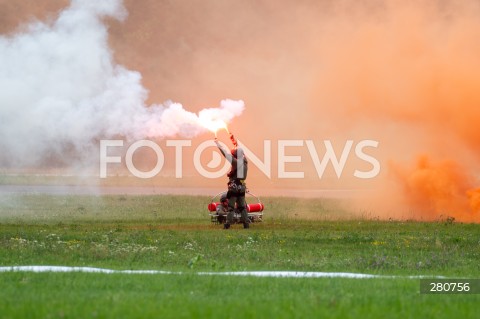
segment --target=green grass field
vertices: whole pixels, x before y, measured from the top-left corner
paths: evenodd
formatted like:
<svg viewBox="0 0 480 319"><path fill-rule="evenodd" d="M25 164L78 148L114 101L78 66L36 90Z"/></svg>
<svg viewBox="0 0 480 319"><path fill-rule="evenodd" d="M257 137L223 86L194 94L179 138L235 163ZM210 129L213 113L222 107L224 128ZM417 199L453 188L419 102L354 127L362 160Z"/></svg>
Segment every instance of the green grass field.
<svg viewBox="0 0 480 319"><path fill-rule="evenodd" d="M452 294L436 295L420 294L419 280L405 276L446 276L450 278L480 278L480 225L459 223L449 220L427 223L408 221L381 221L365 218L354 218L334 200L318 199L266 198L265 221L245 230L237 224L228 232L211 223L206 208L209 198L189 196L85 196L1 195L0 200L0 266L36 265L84 266L123 270L139 270L143 269L177 271L184 273L174 275L1 272L0 309L1 318L259 318L270 316L284 318L330 317L335 318L382 318L386 316L394 318L476 318L480 294ZM199 271L218 272L246 270L283 270L329 272L343 272L399 276L392 278L355 279L337 278L267 278L196 275Z"/></svg>

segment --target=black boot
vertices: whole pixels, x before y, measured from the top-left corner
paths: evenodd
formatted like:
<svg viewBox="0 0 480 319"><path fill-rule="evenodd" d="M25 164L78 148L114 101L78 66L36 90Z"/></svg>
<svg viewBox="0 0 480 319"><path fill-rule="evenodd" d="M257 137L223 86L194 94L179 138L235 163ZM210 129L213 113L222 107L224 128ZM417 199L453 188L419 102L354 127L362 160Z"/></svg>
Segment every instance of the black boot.
<svg viewBox="0 0 480 319"><path fill-rule="evenodd" d="M230 228L230 224L226 223L224 225L224 229L229 229Z"/></svg>
<svg viewBox="0 0 480 319"><path fill-rule="evenodd" d="M243 225L244 229L248 229L249 227L249 223L247 222L245 223L243 223Z"/></svg>

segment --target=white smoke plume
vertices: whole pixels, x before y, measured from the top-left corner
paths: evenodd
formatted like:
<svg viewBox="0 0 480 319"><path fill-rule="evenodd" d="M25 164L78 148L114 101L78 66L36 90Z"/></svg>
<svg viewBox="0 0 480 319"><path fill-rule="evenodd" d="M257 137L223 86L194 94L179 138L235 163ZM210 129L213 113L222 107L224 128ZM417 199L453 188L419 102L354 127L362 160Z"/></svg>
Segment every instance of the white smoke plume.
<svg viewBox="0 0 480 319"><path fill-rule="evenodd" d="M147 106L145 102L149 92L141 85L141 74L116 64L108 44L108 30L103 20L107 17L123 20L128 15L121 0L72 0L70 6L61 12L56 20L49 22L38 22L31 23L10 36L0 36L0 150L0 166L32 166L41 165L59 157L78 157L97 146L100 139L122 136L128 139L147 138L160 138L170 136L192 137L207 130L202 126L199 116L206 114L215 119L229 122L232 118L241 114L244 108L244 101L222 100L220 107L203 110L199 115L185 110L181 104L171 102Z"/></svg>

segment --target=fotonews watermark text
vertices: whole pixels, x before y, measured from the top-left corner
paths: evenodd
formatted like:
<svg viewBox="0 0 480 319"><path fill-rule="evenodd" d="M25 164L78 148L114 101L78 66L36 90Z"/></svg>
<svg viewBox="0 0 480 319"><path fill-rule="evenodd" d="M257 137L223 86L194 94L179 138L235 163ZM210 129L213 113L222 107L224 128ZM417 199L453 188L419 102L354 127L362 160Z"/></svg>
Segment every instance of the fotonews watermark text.
<svg viewBox="0 0 480 319"><path fill-rule="evenodd" d="M356 142L347 139L341 146L338 142L335 146L330 140L323 140L323 147L317 147L313 140L278 140L276 144L277 154L272 160L272 140L263 141L263 154L258 155L247 146L239 142L239 146L243 149L250 165L257 167L266 177L272 178L272 166L276 167L276 177L282 179L300 179L305 177L305 172L300 169L289 169L288 165L297 163L301 165L307 160L312 162L319 179L323 177L330 163L338 179L344 174L344 169L349 158L354 157L359 161L367 163L368 169L355 169L352 173L354 177L361 179L370 179L375 177L380 173L381 165L375 156L375 149L380 145L378 141L366 139ZM184 163L191 163L199 174L207 178L217 178L225 175L229 171L231 164L226 161L220 161L216 147L213 141L205 141L194 148L192 158L187 158L184 151L188 148L192 148L192 140L166 140L163 147L151 140L140 140L131 144L121 156L108 155L115 150L124 149L124 140L100 140L100 178L107 178L109 165L125 163L129 173L139 178L146 179L155 177L161 172L165 164L165 151L174 152L174 166L176 178L183 178ZM133 160L135 152L143 147L151 149L156 155L156 165L148 171L139 170ZM201 157L210 154L214 158L218 158L214 166L202 163ZM308 154L302 157L301 153L305 151L305 147ZM227 145L220 143L227 149ZM276 165L272 165L274 160Z"/></svg>

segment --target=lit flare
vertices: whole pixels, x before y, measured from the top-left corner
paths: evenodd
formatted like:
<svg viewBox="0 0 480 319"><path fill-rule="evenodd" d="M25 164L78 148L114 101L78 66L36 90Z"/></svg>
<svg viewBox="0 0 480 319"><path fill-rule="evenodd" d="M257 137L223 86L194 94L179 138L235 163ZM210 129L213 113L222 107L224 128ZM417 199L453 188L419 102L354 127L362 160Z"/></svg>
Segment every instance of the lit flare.
<svg viewBox="0 0 480 319"><path fill-rule="evenodd" d="M217 132L221 129L225 129L229 134L229 131L226 123L222 120L216 119L218 120L203 120L202 123L203 126L214 133L215 135L216 138L217 136Z"/></svg>

